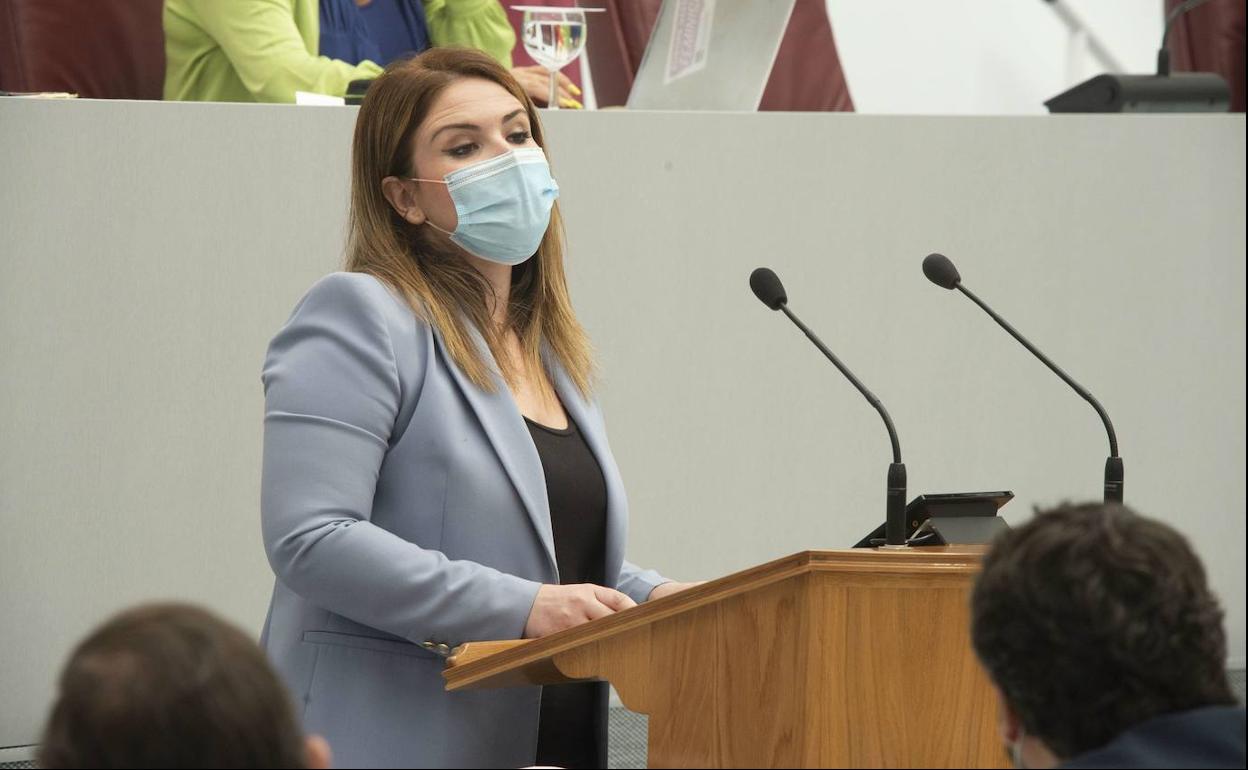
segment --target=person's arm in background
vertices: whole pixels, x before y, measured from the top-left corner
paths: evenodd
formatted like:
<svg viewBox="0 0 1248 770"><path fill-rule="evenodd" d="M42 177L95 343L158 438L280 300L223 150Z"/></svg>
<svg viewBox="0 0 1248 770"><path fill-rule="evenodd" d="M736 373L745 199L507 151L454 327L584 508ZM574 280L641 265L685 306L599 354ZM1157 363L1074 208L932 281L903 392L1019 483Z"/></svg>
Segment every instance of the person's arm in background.
<svg viewBox="0 0 1248 770"><path fill-rule="evenodd" d="M383 68L368 60L355 65L310 53L296 20L293 0L188 0L205 31L220 45L247 90L260 102L294 102L296 90L342 96L352 80L371 78L381 74ZM312 3L310 17L299 20L306 25L317 25L309 36L315 41L318 37L317 5Z"/></svg>
<svg viewBox="0 0 1248 770"><path fill-rule="evenodd" d="M546 105L549 97L549 71L539 66L513 67L511 52L516 42L515 32L499 0L423 0L432 46L460 46L481 50L509 70L532 99L540 105ZM559 74L559 94L561 106L581 108L581 103L574 98L579 92L567 77Z"/></svg>
<svg viewBox="0 0 1248 770"><path fill-rule="evenodd" d="M499 0L423 0L432 46L458 46L474 48L482 51L508 69L512 68L511 52L516 42L515 33Z"/></svg>

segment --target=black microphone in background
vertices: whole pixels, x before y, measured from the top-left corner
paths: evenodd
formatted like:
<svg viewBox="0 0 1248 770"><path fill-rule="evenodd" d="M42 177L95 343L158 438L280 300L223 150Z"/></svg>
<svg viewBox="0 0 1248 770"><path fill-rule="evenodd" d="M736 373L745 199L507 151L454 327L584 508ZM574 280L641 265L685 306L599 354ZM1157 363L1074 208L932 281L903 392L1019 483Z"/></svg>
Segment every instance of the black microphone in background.
<svg viewBox="0 0 1248 770"><path fill-rule="evenodd" d="M856 378L824 343L788 309L786 292L777 275L769 268L759 268L750 273L750 287L761 302L773 310L781 310L801 330L856 388L878 412L884 421L891 442L893 461L889 467L887 481L885 545L895 547L906 547L906 469L902 462L898 438L890 416L880 401Z"/></svg>
<svg viewBox="0 0 1248 770"><path fill-rule="evenodd" d="M1109 416L1099 402L1082 386L1074 380L960 282L960 275L951 261L943 254L932 253L925 258L922 265L924 274L931 282L943 288L960 291L980 307L1004 329L1073 389L1097 411L1107 432L1110 446L1110 456L1106 462L1104 473L1104 502L1123 502L1124 469L1122 459L1119 455L1117 438Z"/></svg>
<svg viewBox="0 0 1248 770"><path fill-rule="evenodd" d="M1172 10L1165 21L1162 38L1157 57L1157 76L1166 77L1171 76L1170 52L1168 46L1168 38L1172 28L1177 19L1207 1L1205 0L1187 0Z"/></svg>
<svg viewBox="0 0 1248 770"><path fill-rule="evenodd" d="M1053 113L1150 112L1227 112L1230 108L1230 91L1226 79L1215 73L1187 72L1172 75L1168 38L1173 25L1180 18L1207 0L1187 0L1173 10L1166 19L1157 60L1157 70L1155 75L1136 75L1107 73L1095 76L1046 101L1045 106ZM1068 22L1074 16L1057 0L1046 0Z"/></svg>

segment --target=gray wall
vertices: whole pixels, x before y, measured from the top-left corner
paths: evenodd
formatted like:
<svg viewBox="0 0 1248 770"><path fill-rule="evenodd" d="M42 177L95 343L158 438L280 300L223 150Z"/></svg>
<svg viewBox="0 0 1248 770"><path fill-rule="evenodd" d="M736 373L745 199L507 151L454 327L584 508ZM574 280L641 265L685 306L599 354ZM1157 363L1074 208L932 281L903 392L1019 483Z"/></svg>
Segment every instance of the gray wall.
<svg viewBox="0 0 1248 770"><path fill-rule="evenodd" d="M712 577L799 549L845 547L881 519L888 446L878 418L798 332L751 297L745 281L751 268L770 264L787 281L791 304L889 405L900 432L912 492L1010 488L1018 494L1006 517L1021 522L1035 504L1098 497L1106 444L1096 415L964 299L926 284L918 264L932 250L954 257L966 281L1100 396L1116 422L1126 462L1128 502L1191 535L1227 607L1232 658L1244 657L1245 147L1243 116L944 118L831 115L560 113L547 118L568 229L573 297L601 355L605 409L632 503L631 558L682 578ZM0 614L0 747L34 742L59 666L74 641L111 611L141 600L167 596L205 602L252 630L260 628L272 580L259 543L257 512L262 402L258 371L268 340L306 288L340 261L353 110L278 106L0 101Z"/></svg>

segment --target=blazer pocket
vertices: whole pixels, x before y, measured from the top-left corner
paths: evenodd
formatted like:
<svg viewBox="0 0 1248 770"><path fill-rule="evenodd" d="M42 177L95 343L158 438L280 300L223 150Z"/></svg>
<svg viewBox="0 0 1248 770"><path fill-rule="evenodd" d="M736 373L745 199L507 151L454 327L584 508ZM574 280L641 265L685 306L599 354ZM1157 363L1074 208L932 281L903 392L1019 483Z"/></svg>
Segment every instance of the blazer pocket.
<svg viewBox="0 0 1248 770"><path fill-rule="evenodd" d="M302 639L305 643L361 649L377 652L390 653L444 662L444 657L413 643L365 636L324 631L304 631Z"/></svg>

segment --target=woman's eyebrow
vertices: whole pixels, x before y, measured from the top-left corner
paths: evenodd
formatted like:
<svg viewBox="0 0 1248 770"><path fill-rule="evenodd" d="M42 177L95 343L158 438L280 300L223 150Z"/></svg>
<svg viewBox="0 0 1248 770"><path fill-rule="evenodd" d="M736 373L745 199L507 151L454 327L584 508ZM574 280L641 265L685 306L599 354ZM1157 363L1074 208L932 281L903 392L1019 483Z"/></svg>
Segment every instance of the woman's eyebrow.
<svg viewBox="0 0 1248 770"><path fill-rule="evenodd" d="M480 131L480 126L470 123L456 123L442 126L436 130L430 140L431 141L435 140L439 134L446 130L453 129L461 129L473 131ZM501 119L500 123L505 124L526 111L522 107L507 114Z"/></svg>
<svg viewBox="0 0 1248 770"><path fill-rule="evenodd" d="M458 123L454 124L448 124L441 127L434 133L430 140L433 141L441 132L451 129L464 129L474 131L479 131L480 127L474 124L468 123Z"/></svg>

